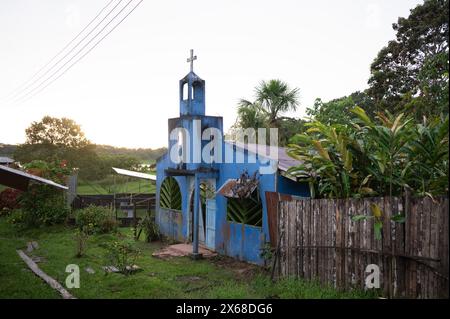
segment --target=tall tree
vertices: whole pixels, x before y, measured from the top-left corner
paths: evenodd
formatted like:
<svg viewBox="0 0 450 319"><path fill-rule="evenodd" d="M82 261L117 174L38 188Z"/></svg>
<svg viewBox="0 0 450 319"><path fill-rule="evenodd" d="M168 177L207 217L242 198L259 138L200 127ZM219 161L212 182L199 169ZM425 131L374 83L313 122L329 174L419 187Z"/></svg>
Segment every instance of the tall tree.
<svg viewBox="0 0 450 319"><path fill-rule="evenodd" d="M273 79L268 81L261 81L255 89L255 98L254 102L244 99L239 100L237 111L238 117L233 129L240 128L279 128L279 141L281 145L285 144L289 138L297 132L293 132L293 127L298 127L303 121L296 119L289 120L281 115L288 111L295 111L299 104L299 88L291 89L287 83L277 79Z"/></svg>
<svg viewBox="0 0 450 319"><path fill-rule="evenodd" d="M86 146L91 143L86 138L79 125L73 120L66 118L61 118L61 119L48 116L44 116L42 120L38 122L33 122L26 130L26 137L27 135L26 143L31 144L48 144L73 148L78 148Z"/></svg>
<svg viewBox="0 0 450 319"><path fill-rule="evenodd" d="M99 159L95 151L95 145L91 144L82 131L80 126L75 121L65 118L56 118L48 116L44 116L42 120L37 122L33 122L26 130L26 143L18 145L14 153L14 158L23 164L29 163L37 160L41 160L47 162L60 162L64 161L69 168L80 168L80 176L94 176L92 168L99 164Z"/></svg>
<svg viewBox="0 0 450 319"><path fill-rule="evenodd" d="M356 106L363 108L369 115L373 116L377 110L374 100L364 92L356 91L350 95L335 99L324 103L320 98L316 99L313 106L306 109L306 114L315 120L328 125L333 124L349 124L353 117L351 110Z"/></svg>
<svg viewBox="0 0 450 319"><path fill-rule="evenodd" d="M278 119L284 113L290 111L296 111L299 104L299 88L290 89L287 83L277 79L273 79L268 81L261 81L255 90L255 98L256 96L255 104L267 117L269 127L279 127Z"/></svg>
<svg viewBox="0 0 450 319"><path fill-rule="evenodd" d="M396 39L391 41L378 54L371 66L371 76L368 83L370 87L368 92L382 108L387 108L394 112L406 106L415 106L413 110L416 114L434 114L442 112L448 113L448 98L445 102L445 97L448 93L448 76L449 60L448 56L449 18L449 0L425 0L423 4L412 9L408 18L400 17L397 23L393 23L393 28L396 32ZM418 109L419 105L429 110Z"/></svg>

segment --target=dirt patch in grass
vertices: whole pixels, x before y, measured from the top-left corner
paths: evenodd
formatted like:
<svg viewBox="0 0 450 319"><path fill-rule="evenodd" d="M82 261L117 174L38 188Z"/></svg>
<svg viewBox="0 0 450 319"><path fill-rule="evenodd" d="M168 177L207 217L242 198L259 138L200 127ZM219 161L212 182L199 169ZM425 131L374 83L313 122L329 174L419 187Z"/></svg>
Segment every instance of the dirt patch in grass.
<svg viewBox="0 0 450 319"><path fill-rule="evenodd" d="M212 263L218 267L230 270L236 275L236 279L244 280L248 281L252 279L256 275L265 272L265 271L262 267L252 264L237 260L230 257L218 255L210 259Z"/></svg>

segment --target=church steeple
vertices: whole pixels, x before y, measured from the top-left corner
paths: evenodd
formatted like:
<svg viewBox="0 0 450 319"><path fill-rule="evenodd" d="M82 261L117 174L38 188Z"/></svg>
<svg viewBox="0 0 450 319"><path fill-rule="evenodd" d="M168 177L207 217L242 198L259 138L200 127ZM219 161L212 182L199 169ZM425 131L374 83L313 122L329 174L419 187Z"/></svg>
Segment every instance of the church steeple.
<svg viewBox="0 0 450 319"><path fill-rule="evenodd" d="M196 115L205 116L205 81L195 74L193 70L193 63L198 57L193 55L193 51L191 48L190 53L190 58L187 59L187 62L190 63L190 71L184 78L180 80L180 116L187 115Z"/></svg>

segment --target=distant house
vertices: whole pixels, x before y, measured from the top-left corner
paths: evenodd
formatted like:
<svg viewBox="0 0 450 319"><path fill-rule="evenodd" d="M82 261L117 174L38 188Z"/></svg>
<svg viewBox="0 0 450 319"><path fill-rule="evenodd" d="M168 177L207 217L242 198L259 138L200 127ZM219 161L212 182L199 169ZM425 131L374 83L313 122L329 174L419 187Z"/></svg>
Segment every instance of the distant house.
<svg viewBox="0 0 450 319"><path fill-rule="evenodd" d="M168 124L169 128L168 151L157 160L156 219L162 233L175 240L185 242L193 242L194 246L193 256L197 254L195 246L199 244L219 253L258 264L262 264L261 250L269 239L268 211L265 196L265 192L277 192L302 197L310 197L308 184L290 176L287 171L289 167L298 165L301 163L287 156L285 148L269 147L271 156L261 153L256 144L244 144L223 141L223 121L221 116L205 116L205 82L192 71L180 81L180 117L169 119ZM192 153L196 146L203 149L209 141L201 140L202 132L212 127L219 132L218 139L222 154L228 154L233 158L244 158L240 161L213 163L186 161L175 163L172 156L174 144L191 146L186 157L192 159L196 154ZM247 172L249 177L260 171L261 167L274 168L267 173L258 175L256 182L248 187L244 201L241 197L236 198L237 189L242 172ZM181 128L188 133L186 137L182 134L177 137L170 133L176 128Z"/></svg>
<svg viewBox="0 0 450 319"><path fill-rule="evenodd" d="M0 165L8 166L12 164L13 162L14 164L14 160L8 157L1 157L0 155Z"/></svg>

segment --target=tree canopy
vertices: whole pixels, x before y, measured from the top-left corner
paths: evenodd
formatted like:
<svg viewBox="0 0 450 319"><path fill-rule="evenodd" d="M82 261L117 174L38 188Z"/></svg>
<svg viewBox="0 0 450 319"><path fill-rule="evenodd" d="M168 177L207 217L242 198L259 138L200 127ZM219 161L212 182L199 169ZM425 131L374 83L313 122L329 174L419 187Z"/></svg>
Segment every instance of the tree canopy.
<svg viewBox="0 0 450 319"><path fill-rule="evenodd" d="M397 22L393 24L393 28L396 32L396 38L388 43L378 54L371 66L371 74L368 93L382 109L386 108L395 113L405 108L415 113L418 117L431 114L448 113L448 80L449 60L448 56L449 18L449 0L425 0L423 4L412 9L408 18L400 17Z"/></svg>
<svg viewBox="0 0 450 319"><path fill-rule="evenodd" d="M73 120L66 118L57 118L48 116L44 116L42 120L38 122L34 122L25 130L26 134L26 143L31 144L49 144L59 146L74 148L79 148L87 146L90 142L86 138L79 125Z"/></svg>

